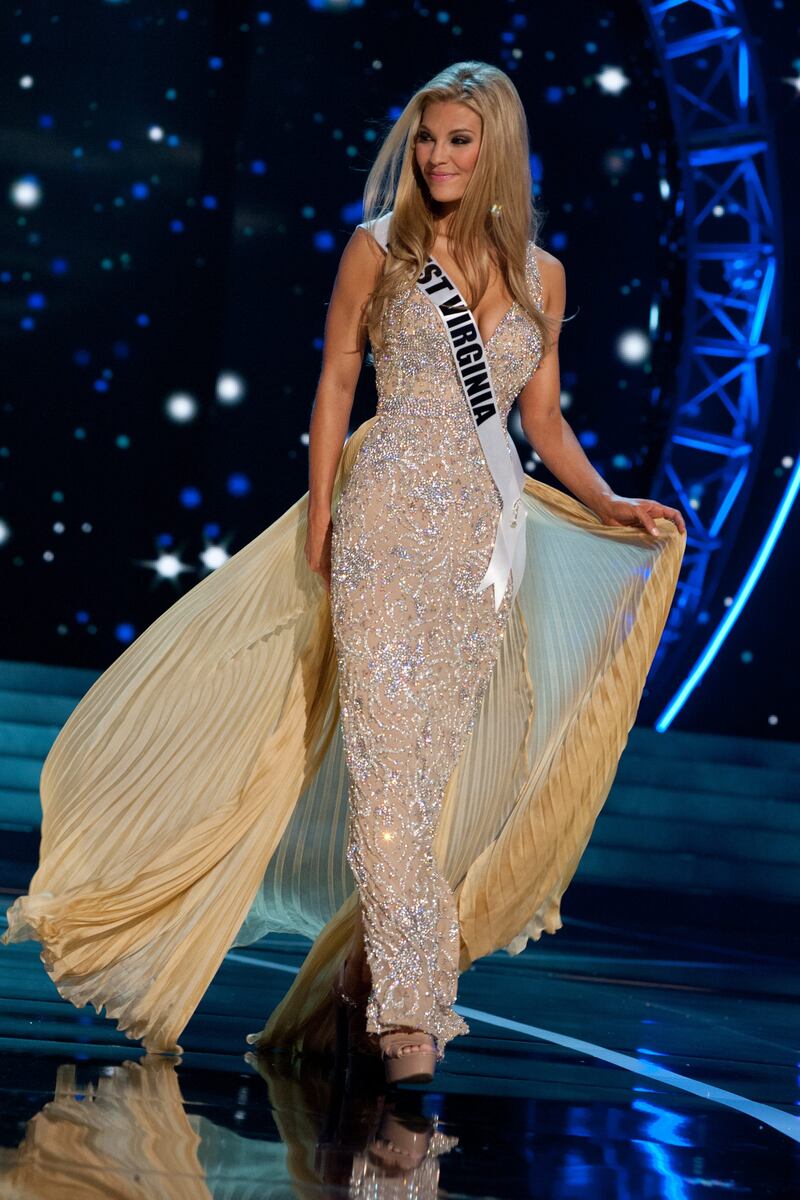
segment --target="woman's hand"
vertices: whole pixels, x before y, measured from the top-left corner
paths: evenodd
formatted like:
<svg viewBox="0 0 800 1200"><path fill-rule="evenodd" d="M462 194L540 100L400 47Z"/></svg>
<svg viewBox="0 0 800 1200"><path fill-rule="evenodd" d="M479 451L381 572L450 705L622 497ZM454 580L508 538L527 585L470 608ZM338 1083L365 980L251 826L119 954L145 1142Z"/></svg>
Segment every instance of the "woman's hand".
<svg viewBox="0 0 800 1200"><path fill-rule="evenodd" d="M646 532L656 536L661 536L655 524L655 518L664 518L672 521L681 534L686 532L684 519L679 510L665 506L654 500L638 498L631 498L612 494L607 496L595 511L605 525L641 526Z"/></svg>
<svg viewBox="0 0 800 1200"><path fill-rule="evenodd" d="M329 592L331 584L331 546L332 526L331 515L328 511L320 513L309 512L305 552L306 561L311 570L320 575Z"/></svg>

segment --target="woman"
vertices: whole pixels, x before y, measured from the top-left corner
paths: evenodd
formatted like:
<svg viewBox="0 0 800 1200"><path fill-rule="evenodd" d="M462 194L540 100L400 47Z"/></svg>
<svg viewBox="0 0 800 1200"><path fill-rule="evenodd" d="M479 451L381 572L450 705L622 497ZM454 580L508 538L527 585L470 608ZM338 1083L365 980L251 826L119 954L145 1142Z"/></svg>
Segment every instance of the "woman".
<svg viewBox="0 0 800 1200"><path fill-rule="evenodd" d="M335 1018L379 1044L389 1079L429 1079L449 1040L468 1029L453 1007L459 970L501 946L513 953L561 925L559 907L610 788L671 603L685 546L682 514L653 501L616 496L591 466L560 412L557 337L565 305L564 268L535 244L525 113L509 77L491 65L469 62L448 68L415 94L387 137L366 185L366 217L344 250L328 314L322 372L310 426L310 491L278 521L164 613L99 679L66 723L44 766L41 862L29 892L10 908L7 941L38 937L44 962L64 996L101 1007L151 1050L176 1052L178 1037L226 951L275 929L306 934L315 942L284 1000L251 1044L329 1047ZM505 423L517 395L524 432L574 498L524 475ZM378 386L377 414L344 442L367 335L372 343Z"/></svg>
<svg viewBox="0 0 800 1200"><path fill-rule="evenodd" d="M532 224L526 119L517 93L505 74L485 64L468 63L449 68L416 94L387 140L366 187L366 211L379 207L383 182L398 167L388 255L364 223L345 248L328 315L323 371L311 423L308 562L331 587L343 720L352 785L349 860L359 887L362 913L338 984L342 1000L365 998L367 1033L379 1033L383 1056L409 1056L407 1065L387 1064L392 1076L430 1077L435 1055L467 1025L452 1009L458 979L459 923L453 895L436 864L432 846L445 788L486 687L511 608L513 579L496 611L491 590L480 590L501 510L451 358L447 337L429 303L413 286L430 253L469 302L485 347L504 419L518 391L522 427L551 470L607 524L633 524L657 536L656 516L669 517L683 531L681 514L656 502L617 498L592 467L560 413L557 334L542 352L547 326L539 307L557 324L564 314L565 284L562 263L528 240ZM331 493L367 334L376 355L380 422L363 445L332 528Z"/></svg>

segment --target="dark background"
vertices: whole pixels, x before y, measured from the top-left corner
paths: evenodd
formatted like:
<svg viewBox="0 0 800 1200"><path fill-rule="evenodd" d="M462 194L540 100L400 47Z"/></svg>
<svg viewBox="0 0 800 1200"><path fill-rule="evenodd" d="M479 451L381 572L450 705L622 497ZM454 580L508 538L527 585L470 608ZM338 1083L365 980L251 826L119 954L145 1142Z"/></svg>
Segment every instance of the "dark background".
<svg viewBox="0 0 800 1200"><path fill-rule="evenodd" d="M564 412L600 472L622 494L648 496L674 394L674 374L681 333L683 265L672 241L678 220L658 189L659 173L679 177L668 102L641 5L632 0L603 4L380 4L372 0L327 11L323 3L169 5L75 0L69 5L29 1L4 8L0 160L3 176L0 294L3 362L0 497L3 615L0 658L103 667L209 568L200 557L210 545L234 553L291 505L307 488L307 428L318 375L325 310L342 247L361 216L360 195L378 140L414 90L449 62L478 57L510 73L528 112L537 203L546 216L540 240L566 267L568 323L560 340ZM791 590L800 537L793 514L745 611L674 727L797 741L795 600ZM782 492L797 445L798 300L787 269L773 423L734 552L708 618L714 628L754 555ZM775 3L747 5L781 157L786 264L796 259L798 236L794 214L800 61L797 6ZM627 366L616 353L621 332L647 329L651 298L666 291L670 326L645 365ZM366 364L353 409L352 429L374 412L374 377ZM175 392L194 397L195 418L176 424L164 407ZM630 83L617 95L602 91L595 76L607 66L620 67ZM235 404L218 399L218 382L232 372L242 380L243 395ZM169 553L182 565L175 579L161 577L152 564ZM558 485L519 441L527 471ZM40 198L33 208L18 203L30 179ZM661 403L652 401L654 375L661 381Z"/></svg>

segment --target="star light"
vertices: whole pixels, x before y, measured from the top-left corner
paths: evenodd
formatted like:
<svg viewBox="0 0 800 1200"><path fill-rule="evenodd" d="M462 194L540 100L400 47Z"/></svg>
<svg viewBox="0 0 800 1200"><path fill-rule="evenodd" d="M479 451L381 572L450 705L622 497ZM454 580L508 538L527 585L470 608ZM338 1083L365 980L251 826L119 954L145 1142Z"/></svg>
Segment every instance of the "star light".
<svg viewBox="0 0 800 1200"><path fill-rule="evenodd" d="M201 553L199 557L209 572L214 570L223 565L230 557L226 549L223 545L213 544L209 543Z"/></svg>
<svg viewBox="0 0 800 1200"><path fill-rule="evenodd" d="M38 179L32 175L27 175L13 181L9 188L9 199L17 208L28 209L38 206L41 202L43 193Z"/></svg>
<svg viewBox="0 0 800 1200"><path fill-rule="evenodd" d="M596 81L599 85L601 90L609 94L618 95L631 83L629 79L621 68L605 66L595 77Z"/></svg>
<svg viewBox="0 0 800 1200"><path fill-rule="evenodd" d="M622 361L630 365L638 365L647 359L651 350L651 341L641 330L630 329L622 333L617 340L617 352Z"/></svg>
<svg viewBox="0 0 800 1200"><path fill-rule="evenodd" d="M167 397L164 405L165 411L169 419L176 423L186 423L194 419L198 410L198 405L194 396L185 392L177 392Z"/></svg>
<svg viewBox="0 0 800 1200"><path fill-rule="evenodd" d="M11 529L5 520L0 519L0 545L4 544L11 538Z"/></svg>
<svg viewBox="0 0 800 1200"><path fill-rule="evenodd" d="M154 570L156 578L169 580L175 583L182 573L192 572L193 568L180 560L179 554L164 551L155 560L140 560L139 565L145 566Z"/></svg>
<svg viewBox="0 0 800 1200"><path fill-rule="evenodd" d="M232 371L225 371L218 376L216 387L216 396L219 403L230 406L240 403L246 394L246 383L242 376Z"/></svg>

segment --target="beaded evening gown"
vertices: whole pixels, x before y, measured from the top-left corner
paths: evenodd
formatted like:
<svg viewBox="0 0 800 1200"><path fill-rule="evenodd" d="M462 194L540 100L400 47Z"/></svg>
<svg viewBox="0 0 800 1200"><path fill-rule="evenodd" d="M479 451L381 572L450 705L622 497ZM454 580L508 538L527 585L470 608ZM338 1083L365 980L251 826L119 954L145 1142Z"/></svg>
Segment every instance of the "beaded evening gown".
<svg viewBox="0 0 800 1200"><path fill-rule="evenodd" d="M151 1051L179 1051L178 1039L227 951L274 931L305 935L312 944L292 987L250 1044L317 1049L329 1047L334 1033L330 986L350 938L360 902L373 981L367 1027L408 1024L435 1034L440 1050L467 1026L453 1009L458 973L500 947L512 954L562 926L560 904L610 789L674 595L686 541L671 522L659 518L660 539L634 528L606 526L572 495L525 477L526 570L512 604L511 583L497 612L492 588L476 592L491 555L500 505L450 354L446 333L431 301L412 286L389 307L384 348L375 356L378 408L345 442L333 487L332 592L305 563L307 493L266 530L167 609L97 680L62 728L43 767L41 859L28 891L9 908L5 942L40 940L42 961L62 995L78 1006L90 1002ZM514 304L485 344L504 427L512 402L539 364L542 343L534 323ZM526 260L533 295L541 297L533 244Z"/></svg>
<svg viewBox="0 0 800 1200"><path fill-rule="evenodd" d="M510 612L511 580L499 609L495 610L493 588L477 591L492 553L502 501L486 462L460 382L444 326L433 304L414 285L391 303L385 317L385 343L375 357L378 400L375 425L364 442L338 508L332 539L332 611L350 791L350 835L347 854L361 898L366 949L374 983L367 1007L367 1029L375 1033L402 1024L434 1034L441 1052L448 1040L468 1027L452 1008L458 981L459 923L453 894L437 865L432 848L444 792L485 693ZM539 329L514 303L484 344L503 426L515 398L537 367L542 353ZM538 307L543 301L533 242L527 250L527 281Z"/></svg>

